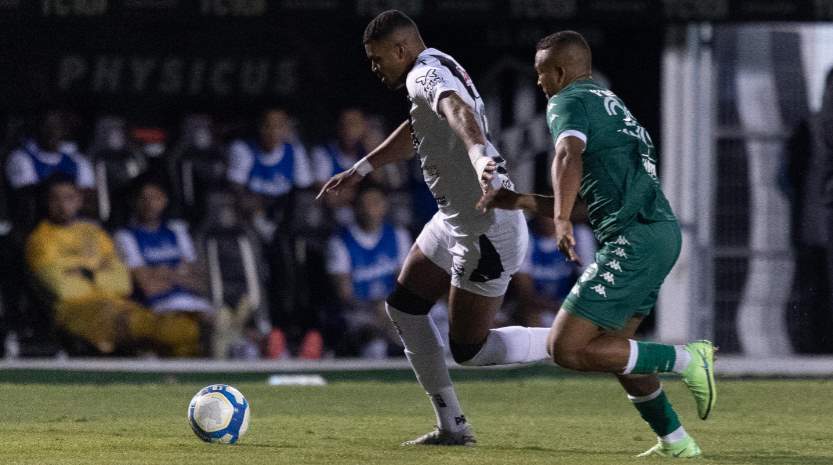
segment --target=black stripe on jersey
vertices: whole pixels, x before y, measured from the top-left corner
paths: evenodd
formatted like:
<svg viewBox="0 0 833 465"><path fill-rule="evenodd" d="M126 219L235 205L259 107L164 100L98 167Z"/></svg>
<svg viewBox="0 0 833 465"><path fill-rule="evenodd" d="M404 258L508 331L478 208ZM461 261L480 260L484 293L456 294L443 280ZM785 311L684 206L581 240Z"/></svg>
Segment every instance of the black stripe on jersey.
<svg viewBox="0 0 833 465"><path fill-rule="evenodd" d="M428 55L438 60L442 66L446 67L452 74L456 78L461 82L474 102L475 102L480 98L472 84L470 84L460 72L458 68L458 64L452 60L442 55ZM482 115L481 117L486 139L491 142L491 135L486 130L486 125L484 117ZM426 64L425 62L421 62Z"/></svg>
<svg viewBox="0 0 833 465"><path fill-rule="evenodd" d="M459 71L455 62L451 60L446 57L439 55L428 55L435 58L439 61L441 65L447 68L464 86L472 99L476 101L479 97L476 92L474 88L469 85L463 75Z"/></svg>

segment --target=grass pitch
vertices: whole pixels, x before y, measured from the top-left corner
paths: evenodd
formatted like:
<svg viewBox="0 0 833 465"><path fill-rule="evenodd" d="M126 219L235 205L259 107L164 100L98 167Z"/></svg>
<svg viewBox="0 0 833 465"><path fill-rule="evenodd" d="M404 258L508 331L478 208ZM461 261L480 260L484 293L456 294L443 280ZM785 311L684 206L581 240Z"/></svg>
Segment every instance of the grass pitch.
<svg viewBox="0 0 833 465"><path fill-rule="evenodd" d="M429 431L434 420L428 401L415 382L336 382L324 387L270 387L263 383L244 382L234 384L249 398L252 410L251 429L238 446L204 444L191 433L185 416L189 399L203 384L86 385L80 384L0 384L0 434L5 440L0 452L0 464L54 465L173 464L177 465L342 464L473 464L572 464L581 465L662 463L661 459L637 459L632 456L654 445L655 439L612 377L569 377L463 382L456 384L467 414L478 435L479 445L473 448L402 448L399 442ZM719 380L719 400L712 418L705 422L697 419L693 402L680 382L669 378L664 384L687 429L697 439L705 454L699 464L810 465L833 465L833 380L773 381Z"/></svg>

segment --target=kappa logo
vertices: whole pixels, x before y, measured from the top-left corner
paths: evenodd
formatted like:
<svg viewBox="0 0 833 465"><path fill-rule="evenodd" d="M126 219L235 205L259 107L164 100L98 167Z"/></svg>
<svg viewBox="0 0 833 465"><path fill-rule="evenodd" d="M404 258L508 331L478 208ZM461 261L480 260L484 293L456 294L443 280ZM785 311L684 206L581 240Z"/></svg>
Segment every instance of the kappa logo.
<svg viewBox="0 0 833 465"><path fill-rule="evenodd" d="M613 244L620 245L630 245L630 243L623 235L619 235L617 239L613 242Z"/></svg>
<svg viewBox="0 0 833 465"><path fill-rule="evenodd" d="M614 276L611 272L607 271L600 275L602 279L603 279L612 285L616 283L615 282Z"/></svg>
<svg viewBox="0 0 833 465"><path fill-rule="evenodd" d="M431 68L427 71L425 75L416 78L415 82L422 87L429 101L433 102L437 85L444 82L443 78L437 74L436 69Z"/></svg>
<svg viewBox="0 0 833 465"><path fill-rule="evenodd" d="M452 275L456 276L460 276L464 275L465 271L465 266L461 264L457 263L453 263L452 266Z"/></svg>
<svg viewBox="0 0 833 465"><path fill-rule="evenodd" d="M627 258L627 254L622 247L618 247L611 252L611 253L621 258Z"/></svg>
<svg viewBox="0 0 833 465"><path fill-rule="evenodd" d="M606 289L603 285L599 284L590 288L595 291L598 294L606 298Z"/></svg>
<svg viewBox="0 0 833 465"><path fill-rule="evenodd" d="M620 263L618 260L611 260L606 263L606 266L613 270L621 272L622 270Z"/></svg>

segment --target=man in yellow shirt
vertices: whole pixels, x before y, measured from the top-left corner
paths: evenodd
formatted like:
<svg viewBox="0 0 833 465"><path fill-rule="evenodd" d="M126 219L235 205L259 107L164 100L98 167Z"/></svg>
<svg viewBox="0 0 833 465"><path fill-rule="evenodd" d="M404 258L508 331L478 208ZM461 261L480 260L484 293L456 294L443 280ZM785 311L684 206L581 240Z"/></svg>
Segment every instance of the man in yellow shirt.
<svg viewBox="0 0 833 465"><path fill-rule="evenodd" d="M69 177L58 174L49 178L42 186L41 205L43 218L27 240L25 253L28 268L42 288L54 298L55 323L58 328L90 343L103 353L111 353L119 348L146 345L164 355L183 356L196 356L199 351L199 326L193 319L164 315L157 315L127 298L133 292L129 272L117 254L112 240L108 234L96 224L78 218L83 201L81 193Z"/></svg>

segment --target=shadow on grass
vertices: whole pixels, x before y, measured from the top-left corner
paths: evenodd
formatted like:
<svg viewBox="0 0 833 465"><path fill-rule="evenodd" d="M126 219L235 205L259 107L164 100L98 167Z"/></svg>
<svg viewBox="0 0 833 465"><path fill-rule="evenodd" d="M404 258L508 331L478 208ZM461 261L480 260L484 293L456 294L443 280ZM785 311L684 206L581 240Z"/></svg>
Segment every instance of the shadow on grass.
<svg viewBox="0 0 833 465"><path fill-rule="evenodd" d="M478 446L477 449L485 449L499 451L510 451L539 452L551 454L555 456L567 454L596 455L616 455L622 452L606 450L590 450L579 448L558 448L538 446L531 446Z"/></svg>
<svg viewBox="0 0 833 465"><path fill-rule="evenodd" d="M251 443L241 442L243 443L236 444L235 447L246 448L259 448L280 450L281 449L298 449L303 446L296 444L278 444L256 443Z"/></svg>
<svg viewBox="0 0 833 465"><path fill-rule="evenodd" d="M713 454L708 454L704 456L705 458L727 464L746 464L753 463L757 465L829 465L833 464L833 455L804 455L787 452L779 452L781 453L761 454L735 453Z"/></svg>

